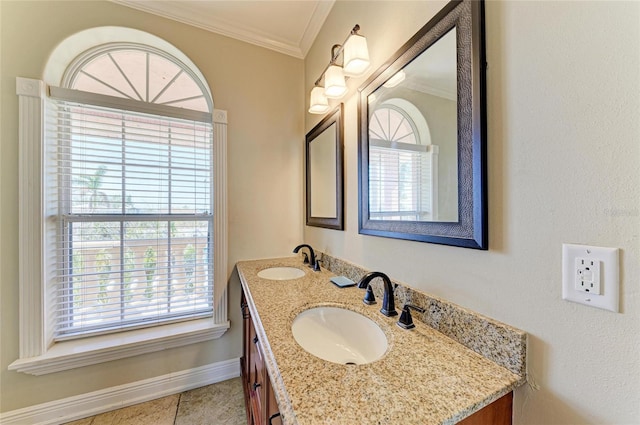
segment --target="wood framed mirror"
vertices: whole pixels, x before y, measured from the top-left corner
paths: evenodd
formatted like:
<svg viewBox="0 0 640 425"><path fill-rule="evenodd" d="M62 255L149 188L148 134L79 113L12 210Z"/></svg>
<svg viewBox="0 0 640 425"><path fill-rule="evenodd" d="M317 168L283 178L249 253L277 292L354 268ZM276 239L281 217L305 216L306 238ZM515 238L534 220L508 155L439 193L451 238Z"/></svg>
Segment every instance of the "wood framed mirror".
<svg viewBox="0 0 640 425"><path fill-rule="evenodd" d="M359 233L363 234L480 249L488 249L487 209L486 103L484 21L484 2L464 0L450 2L405 44L360 87L358 108L359 134Z"/></svg>
<svg viewBox="0 0 640 425"><path fill-rule="evenodd" d="M343 206L343 104L340 104L310 131L306 136L306 225L339 230L344 230Z"/></svg>

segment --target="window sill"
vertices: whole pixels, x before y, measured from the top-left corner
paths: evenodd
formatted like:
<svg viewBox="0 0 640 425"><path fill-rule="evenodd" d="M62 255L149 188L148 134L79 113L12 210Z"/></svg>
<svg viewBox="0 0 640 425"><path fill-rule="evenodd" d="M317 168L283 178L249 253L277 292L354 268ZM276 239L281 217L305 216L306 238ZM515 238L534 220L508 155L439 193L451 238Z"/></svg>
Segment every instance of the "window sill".
<svg viewBox="0 0 640 425"><path fill-rule="evenodd" d="M33 375L42 375L95 364L182 346L219 338L229 329L230 323L215 324L212 318L202 319L118 333L56 343L40 356L19 359L9 365L9 369Z"/></svg>

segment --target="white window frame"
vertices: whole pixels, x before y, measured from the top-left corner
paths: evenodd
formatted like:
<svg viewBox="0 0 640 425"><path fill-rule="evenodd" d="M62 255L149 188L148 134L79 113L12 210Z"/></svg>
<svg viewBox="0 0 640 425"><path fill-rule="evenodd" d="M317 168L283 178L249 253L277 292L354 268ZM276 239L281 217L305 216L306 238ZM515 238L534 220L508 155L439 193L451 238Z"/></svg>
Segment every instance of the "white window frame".
<svg viewBox="0 0 640 425"><path fill-rule="evenodd" d="M8 369L35 375L46 374L215 339L223 335L230 326L227 313L227 192L226 165L227 113L223 110L213 110L214 160L215 185L214 196L214 313L212 317L111 334L53 343L53 329L48 320L53 297L46 286L47 248L45 244L45 222L47 214L44 210L45 100L45 85L43 81L18 77L16 81L16 93L19 99L19 328L20 347L19 358L10 365Z"/></svg>

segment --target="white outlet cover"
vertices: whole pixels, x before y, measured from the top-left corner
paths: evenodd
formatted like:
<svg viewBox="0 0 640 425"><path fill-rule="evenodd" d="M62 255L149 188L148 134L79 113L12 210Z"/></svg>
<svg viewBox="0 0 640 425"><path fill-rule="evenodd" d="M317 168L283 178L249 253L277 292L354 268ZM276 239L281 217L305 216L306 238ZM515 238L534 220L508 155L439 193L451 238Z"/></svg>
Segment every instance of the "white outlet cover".
<svg viewBox="0 0 640 425"><path fill-rule="evenodd" d="M563 282L562 299L615 312L619 312L619 249L572 244L563 244L563 259L562 263L563 271ZM599 266L599 294L586 292L576 289L576 276L580 262L575 259L598 262Z"/></svg>

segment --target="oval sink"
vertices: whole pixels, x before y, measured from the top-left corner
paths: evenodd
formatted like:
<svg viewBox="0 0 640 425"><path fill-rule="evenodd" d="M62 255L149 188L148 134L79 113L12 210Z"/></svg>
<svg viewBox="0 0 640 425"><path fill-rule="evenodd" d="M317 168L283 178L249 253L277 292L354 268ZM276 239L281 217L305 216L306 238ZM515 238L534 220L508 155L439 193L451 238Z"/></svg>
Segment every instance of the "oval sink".
<svg viewBox="0 0 640 425"><path fill-rule="evenodd" d="M257 275L262 278L272 280L287 280L296 279L304 276L306 274L303 270L293 267L272 267L260 271Z"/></svg>
<svg viewBox="0 0 640 425"><path fill-rule="evenodd" d="M316 307L302 312L293 320L292 329L294 338L299 345L310 353L324 360L341 364L366 364L380 359L387 350L388 344L385 334L375 322L360 314L350 310L334 307Z"/></svg>

